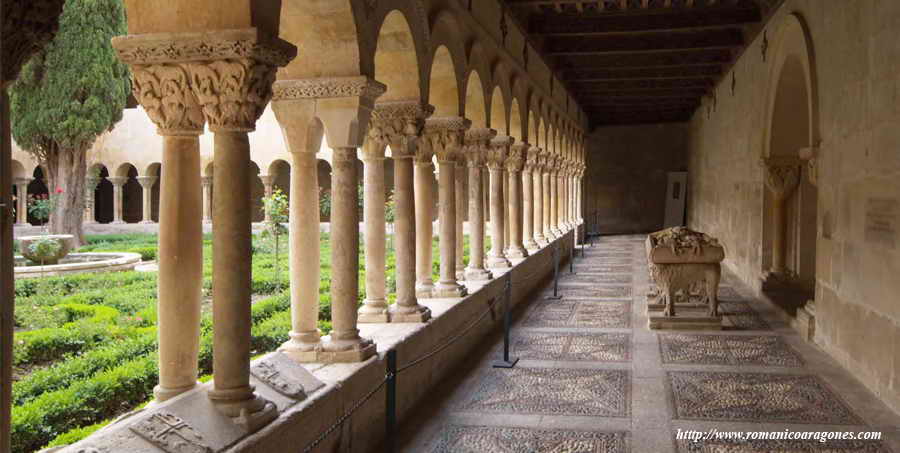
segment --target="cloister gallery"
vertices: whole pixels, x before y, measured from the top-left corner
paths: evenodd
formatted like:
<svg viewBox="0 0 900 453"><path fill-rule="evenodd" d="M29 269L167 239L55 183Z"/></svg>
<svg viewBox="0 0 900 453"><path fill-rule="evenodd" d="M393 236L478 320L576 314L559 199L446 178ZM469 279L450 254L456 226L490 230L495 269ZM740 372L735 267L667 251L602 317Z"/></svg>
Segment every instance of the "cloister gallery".
<svg viewBox="0 0 900 453"><path fill-rule="evenodd" d="M900 182L900 3L888 0L228 0L125 0L129 34L112 39L112 47L131 72L133 93L123 119L95 142L86 159L94 180L84 212L85 226L122 231L140 227L158 231L158 381L151 404L110 424L61 452L414 451L900 451ZM725 253L718 296L723 332L647 330L652 286L643 242L647 233L681 224L715 237ZM261 199L278 188L289 197L290 331L279 349L260 356L251 347L251 245L254 224L267 218ZM2 132L2 401L0 451L10 446L14 290L12 240L40 222L28 214L26 195L47 193L47 168L10 140L9 104L4 92ZM2 4L2 88L14 82L24 61L53 37L64 0L19 0ZM879 436L820 441L716 438L690 443L677 433L692 430L878 432ZM212 231L213 380L199 383L204 231ZM319 332L320 263L328 258L332 331ZM512 369L494 368L506 307L512 310ZM331 256L320 256L320 231L327 231ZM397 263L387 275L388 248ZM432 279L432 260L439 261L439 278Z"/></svg>

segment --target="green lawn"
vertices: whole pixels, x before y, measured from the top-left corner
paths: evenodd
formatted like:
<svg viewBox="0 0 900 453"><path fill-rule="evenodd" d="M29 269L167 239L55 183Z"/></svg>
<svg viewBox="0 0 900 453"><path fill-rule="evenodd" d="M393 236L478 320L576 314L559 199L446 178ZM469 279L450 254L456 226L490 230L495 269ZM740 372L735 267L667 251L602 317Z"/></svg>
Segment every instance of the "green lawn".
<svg viewBox="0 0 900 453"><path fill-rule="evenodd" d="M45 447L75 442L103 426L115 417L138 407L152 398L152 388L157 382L156 327L156 273L125 272L16 280L16 285L13 414L13 453L28 453ZM252 285L253 291L252 322L252 354L257 355L272 351L287 340L291 325L286 240L282 240L279 262L280 275L276 275L271 240L255 239L253 245ZM145 260L156 259L157 236L152 234L88 236L88 244L77 251L124 251L140 253ZM201 324L200 373L206 376L212 372L212 326L210 304L212 254L211 235L204 236L204 313ZM319 327L325 334L331 329L330 281L331 277L329 236L323 232L320 243L321 265ZM394 256L390 238L387 260L389 302L395 299ZM359 302L365 298L364 247L360 247ZM435 237L433 273L436 281L438 272L438 241ZM464 244L466 260L469 254L467 239Z"/></svg>

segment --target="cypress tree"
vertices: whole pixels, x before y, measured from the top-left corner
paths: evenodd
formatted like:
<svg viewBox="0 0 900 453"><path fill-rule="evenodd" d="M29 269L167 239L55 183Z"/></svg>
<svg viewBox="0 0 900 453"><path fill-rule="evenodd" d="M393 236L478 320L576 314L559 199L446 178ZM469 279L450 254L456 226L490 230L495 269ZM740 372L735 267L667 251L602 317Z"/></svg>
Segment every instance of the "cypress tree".
<svg viewBox="0 0 900 453"><path fill-rule="evenodd" d="M99 135L111 129L121 118L130 88L129 74L126 66L118 61L110 43L111 37L126 34L126 23L123 2L119 0L67 0L60 17L58 34L43 50L36 53L23 67L19 78L10 88L11 123L13 137L22 149L35 155L48 168L48 186L58 199L50 220L50 232L62 234L73 234L77 243L84 243L82 225L86 186L86 153Z"/></svg>

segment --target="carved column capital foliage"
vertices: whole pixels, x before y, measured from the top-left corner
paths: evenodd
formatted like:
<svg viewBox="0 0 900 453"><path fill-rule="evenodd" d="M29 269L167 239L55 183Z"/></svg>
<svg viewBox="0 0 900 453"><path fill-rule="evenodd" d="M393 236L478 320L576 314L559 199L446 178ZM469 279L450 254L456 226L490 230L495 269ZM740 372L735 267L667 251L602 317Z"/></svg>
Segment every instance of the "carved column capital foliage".
<svg viewBox="0 0 900 453"><path fill-rule="evenodd" d="M510 146L509 154L505 162L505 167L508 172L518 172L522 170L527 156L525 156L530 145L526 143L517 143Z"/></svg>
<svg viewBox="0 0 900 453"><path fill-rule="evenodd" d="M132 67L134 94L163 134L194 134L203 127L203 119L208 120L211 131L251 131L255 129L255 123L272 97L272 85L277 67L286 65L296 54L296 48L287 42L273 38L265 38L254 28L193 33L168 33L122 36L113 39L112 44L120 59ZM196 112L199 107L202 117Z"/></svg>
<svg viewBox="0 0 900 453"><path fill-rule="evenodd" d="M531 172L536 171L540 171L541 165L541 154L542 150L539 148L534 146L530 146L527 151L525 162L525 170Z"/></svg>
<svg viewBox="0 0 900 453"><path fill-rule="evenodd" d="M424 136L425 146L429 147L433 153L437 156L438 161L454 161L462 156L463 147L466 131L471 127L471 121L461 117L444 117L440 118L431 118L426 121Z"/></svg>
<svg viewBox="0 0 900 453"><path fill-rule="evenodd" d="M382 147L391 146L392 158L412 158L414 150L408 144L422 136L426 120L435 112L433 106L416 101L389 101L376 104L369 125L368 140L380 143Z"/></svg>
<svg viewBox="0 0 900 453"><path fill-rule="evenodd" d="M497 134L496 130L488 128L474 128L467 131L465 137L465 157L468 167L476 168L480 168L484 166L486 162L491 141Z"/></svg>
<svg viewBox="0 0 900 453"><path fill-rule="evenodd" d="M800 178L800 161L793 159L780 160L771 158L762 161L765 174L765 184L772 192L775 197L782 200L787 198L799 184Z"/></svg>
<svg viewBox="0 0 900 453"><path fill-rule="evenodd" d="M65 0L30 0L3 2L2 29L0 40L3 44L0 48L2 68L0 88L16 79L23 64L37 51L43 48L53 37L58 29L58 20L63 8Z"/></svg>
<svg viewBox="0 0 900 453"><path fill-rule="evenodd" d="M507 158L509 156L510 148L514 142L514 138L507 136L498 136L491 140L487 160L487 166L491 169L503 169Z"/></svg>

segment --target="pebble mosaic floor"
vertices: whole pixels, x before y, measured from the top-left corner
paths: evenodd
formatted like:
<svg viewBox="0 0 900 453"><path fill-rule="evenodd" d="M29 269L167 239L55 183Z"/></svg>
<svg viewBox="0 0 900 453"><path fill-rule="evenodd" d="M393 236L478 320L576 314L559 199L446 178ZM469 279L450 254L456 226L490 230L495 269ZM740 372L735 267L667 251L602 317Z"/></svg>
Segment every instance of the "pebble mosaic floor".
<svg viewBox="0 0 900 453"><path fill-rule="evenodd" d="M603 237L576 258L573 275L566 264L560 267L559 300L548 299L553 293L552 283L536 293L517 311L511 336L511 356L521 359L514 369L491 368L491 362L502 354L502 340L499 335L486 342L482 353L441 386L443 394L419 407L406 427L402 451L430 453L588 453L611 452L693 453L706 452L753 453L775 452L900 453L900 418L816 347L804 341L764 302L754 298L736 278L725 271L719 292L720 308L732 326L720 332L651 331L647 328L646 293L650 286L642 235ZM843 440L712 440L695 442L676 438L679 430L851 432L881 431L881 441Z"/></svg>

